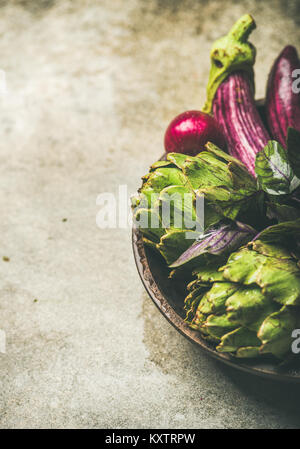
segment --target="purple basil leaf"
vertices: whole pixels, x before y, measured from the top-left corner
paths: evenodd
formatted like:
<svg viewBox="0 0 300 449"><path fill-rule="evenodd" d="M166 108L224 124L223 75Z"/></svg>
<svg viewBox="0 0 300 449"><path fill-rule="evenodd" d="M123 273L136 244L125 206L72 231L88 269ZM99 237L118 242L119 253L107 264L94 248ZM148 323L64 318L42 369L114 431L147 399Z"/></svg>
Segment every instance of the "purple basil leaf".
<svg viewBox="0 0 300 449"><path fill-rule="evenodd" d="M189 262L193 259L207 253L218 256L222 254L229 253L235 250L252 239L257 233L252 227L243 223L236 221L223 221L208 229L169 267L176 268Z"/></svg>

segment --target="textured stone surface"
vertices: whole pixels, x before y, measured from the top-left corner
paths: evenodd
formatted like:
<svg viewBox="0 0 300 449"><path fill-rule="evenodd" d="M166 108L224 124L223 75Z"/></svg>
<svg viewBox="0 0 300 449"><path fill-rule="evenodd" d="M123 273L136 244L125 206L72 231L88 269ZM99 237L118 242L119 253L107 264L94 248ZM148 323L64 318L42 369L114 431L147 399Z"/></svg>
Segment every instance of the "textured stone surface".
<svg viewBox="0 0 300 449"><path fill-rule="evenodd" d="M213 40L226 32L236 18L245 12L253 12L259 26L252 39L257 47L257 96L263 96L266 77L271 63L284 44L291 43L300 47L299 1L191 1L167 0L39 1L1 1L0 68L6 72L7 92L0 97L0 129L1 279L0 326L7 334L7 354L0 354L0 427L106 427L299 428L300 388L271 383L235 372L211 360L177 333L157 311L144 292L133 261L129 229L101 230L96 226L97 195L102 192L117 192L119 184L127 184L130 193L135 190L147 168L162 152L163 133L170 119L183 110L202 107L209 68L209 49Z"/></svg>

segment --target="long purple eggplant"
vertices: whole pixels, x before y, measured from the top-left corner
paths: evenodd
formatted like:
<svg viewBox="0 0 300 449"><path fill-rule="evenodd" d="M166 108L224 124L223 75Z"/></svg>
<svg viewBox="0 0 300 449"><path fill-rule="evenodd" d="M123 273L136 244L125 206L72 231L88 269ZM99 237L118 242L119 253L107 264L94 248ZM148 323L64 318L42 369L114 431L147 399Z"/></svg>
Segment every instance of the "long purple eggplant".
<svg viewBox="0 0 300 449"><path fill-rule="evenodd" d="M292 127L300 131L300 93L296 91L295 86L296 79L293 76L293 72L300 69L300 62L298 57L297 50L291 45L285 47L273 64L268 80L266 98L266 115L268 124L272 137L284 146L286 145L287 127Z"/></svg>
<svg viewBox="0 0 300 449"><path fill-rule="evenodd" d="M251 15L246 14L237 21L226 36L219 39L213 44L211 52L211 67L207 90L207 98L203 110L213 114L223 129L227 142L228 152L243 162L251 174L255 175L254 169L256 153L264 148L268 141L269 137L256 108L254 100L254 75L253 66L255 62L256 52L255 48L248 40L249 35L255 28L255 21Z"/></svg>
<svg viewBox="0 0 300 449"><path fill-rule="evenodd" d="M264 148L270 138L263 124L255 105L254 97L248 74L244 71L238 71L231 74L222 82L218 88L213 101L213 114L223 129L227 142L229 153L242 161L246 166L251 174L255 176L255 163L256 153Z"/></svg>

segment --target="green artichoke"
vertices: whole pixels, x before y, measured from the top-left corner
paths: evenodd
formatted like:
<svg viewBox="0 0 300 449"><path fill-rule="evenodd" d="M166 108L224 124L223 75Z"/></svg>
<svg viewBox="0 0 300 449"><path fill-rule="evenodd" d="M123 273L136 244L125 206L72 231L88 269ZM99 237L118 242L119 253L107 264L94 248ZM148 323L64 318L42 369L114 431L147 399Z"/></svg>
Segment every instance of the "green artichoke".
<svg viewBox="0 0 300 449"><path fill-rule="evenodd" d="M168 264L174 263L183 252L187 250L203 231L225 219L240 221L260 229L263 218L263 192L257 189L256 181L248 172L241 162L225 153L211 143L207 143L204 151L194 157L176 153L169 153L166 159L157 162L150 167L150 172L143 178L143 184L137 196L133 197L132 204L134 212L134 221L140 228L143 234L144 242L160 252ZM204 208L197 207L200 198L204 198ZM169 210L170 215L162 213ZM187 197L191 201L184 201Z"/></svg>
<svg viewBox="0 0 300 449"><path fill-rule="evenodd" d="M200 331L203 337L216 344L217 352L228 353L240 358L256 357L261 354L271 354L279 359L283 359L291 355L292 331L300 326L300 277L299 260L292 251L285 246L277 243L269 243L263 239L251 242L230 255L225 265L208 269L201 267L194 272L195 279L188 286L189 293L185 300L186 320L192 328Z"/></svg>
<svg viewBox="0 0 300 449"><path fill-rule="evenodd" d="M291 354L292 334L293 330L300 327L300 235L299 180L295 178L284 151L273 140L257 157L257 181L252 177L241 162L225 153L211 143L205 145L206 150L193 157L176 153L169 153L165 160L161 160L152 165L148 174L143 177L143 183L137 196L133 197L132 204L135 224L141 229L144 243L159 252L164 258L171 271L170 276L187 283L187 279L193 279L188 286L188 295L185 300L186 321L206 339L215 344L217 351L231 354L240 358L250 358L268 354L279 359L285 359ZM286 173L279 172L276 164L286 167ZM200 198L204 199L202 207L198 207Z"/></svg>

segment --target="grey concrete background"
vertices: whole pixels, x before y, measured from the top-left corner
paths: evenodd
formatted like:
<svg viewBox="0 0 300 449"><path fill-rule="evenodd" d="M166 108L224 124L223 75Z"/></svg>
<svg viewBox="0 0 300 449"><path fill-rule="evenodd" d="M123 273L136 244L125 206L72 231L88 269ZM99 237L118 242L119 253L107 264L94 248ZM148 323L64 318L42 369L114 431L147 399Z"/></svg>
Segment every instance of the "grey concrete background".
<svg viewBox="0 0 300 449"><path fill-rule="evenodd" d="M181 111L202 107L209 68L209 50L213 40L226 32L234 21L245 12L252 12L259 26L252 39L258 50L256 72L258 97L263 96L267 74L273 60L284 45L290 43L300 47L299 1L116 0L98 1L13 0L0 2L0 68L6 73L7 91L0 94L0 137L1 273L0 326L7 334L6 354L0 354L0 428L171 427L210 428L299 428L300 390L294 386L275 384L238 373L211 360L177 333L159 313L144 292L132 259L130 229L102 230L96 226L97 195L104 191L116 193L119 184L127 184L129 192L134 192L147 168L162 152L163 133L169 121Z"/></svg>

